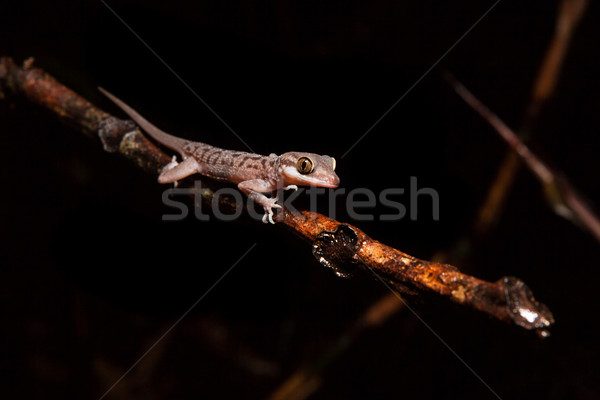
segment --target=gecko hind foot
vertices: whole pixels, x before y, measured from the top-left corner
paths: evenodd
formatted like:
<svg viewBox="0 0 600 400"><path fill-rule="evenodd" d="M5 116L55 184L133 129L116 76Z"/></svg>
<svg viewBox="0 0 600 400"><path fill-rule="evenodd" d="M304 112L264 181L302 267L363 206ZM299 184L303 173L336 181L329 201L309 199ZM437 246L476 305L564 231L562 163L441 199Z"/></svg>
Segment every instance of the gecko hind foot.
<svg viewBox="0 0 600 400"><path fill-rule="evenodd" d="M174 154L171 160L168 164L164 166L162 171L163 173L172 169L178 165L180 164L177 161L177 156L175 155Z"/></svg>
<svg viewBox="0 0 600 400"><path fill-rule="evenodd" d="M173 169L174 168L179 165L178 161L177 160L177 156L175 155L173 155L171 161L163 167L162 172L161 170L161 175L168 171ZM173 187L176 188L178 187L178 182L177 180L173 182Z"/></svg>

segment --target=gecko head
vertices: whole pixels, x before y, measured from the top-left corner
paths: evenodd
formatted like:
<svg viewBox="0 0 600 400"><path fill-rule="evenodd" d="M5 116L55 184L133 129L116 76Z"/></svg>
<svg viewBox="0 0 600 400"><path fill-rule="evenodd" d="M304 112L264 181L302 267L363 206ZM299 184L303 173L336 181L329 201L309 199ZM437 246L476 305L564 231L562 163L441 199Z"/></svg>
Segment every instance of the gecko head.
<svg viewBox="0 0 600 400"><path fill-rule="evenodd" d="M279 173L283 180L285 185L292 185L315 186L331 188L335 188L339 186L340 180L334 171L336 166L336 162L334 158L329 156L310 153L294 152L289 152L281 155L279 161Z"/></svg>

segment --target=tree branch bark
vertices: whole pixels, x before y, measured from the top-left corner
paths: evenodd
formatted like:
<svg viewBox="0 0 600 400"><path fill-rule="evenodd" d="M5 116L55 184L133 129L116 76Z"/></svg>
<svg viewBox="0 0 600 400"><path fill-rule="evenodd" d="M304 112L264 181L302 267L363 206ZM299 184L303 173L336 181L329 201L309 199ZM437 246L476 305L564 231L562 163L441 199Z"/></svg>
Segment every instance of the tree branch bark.
<svg viewBox="0 0 600 400"><path fill-rule="evenodd" d="M284 208L276 217L276 227L285 227L311 243L313 254L325 266L332 268L341 276L346 276L362 270L374 275L399 292L405 294L434 294L485 313L499 320L531 330L537 330L547 335L546 329L554 323L553 315L545 305L536 301L527 286L517 278L504 277L495 282L488 282L462 273L452 265L420 260L371 238L355 226L339 222L317 213L305 211L293 212ZM58 118L94 140L99 139L106 151L119 153L150 174L158 174L171 158L145 137L132 121L118 119L103 111L62 84L41 69L33 68L31 58L19 67L10 57L2 57L0 61L0 100L15 95L22 95L29 101L48 109ZM219 197L220 205L226 209L233 207L226 197ZM203 193L202 201L212 201L210 191ZM219 187L219 183L202 180L210 188Z"/></svg>

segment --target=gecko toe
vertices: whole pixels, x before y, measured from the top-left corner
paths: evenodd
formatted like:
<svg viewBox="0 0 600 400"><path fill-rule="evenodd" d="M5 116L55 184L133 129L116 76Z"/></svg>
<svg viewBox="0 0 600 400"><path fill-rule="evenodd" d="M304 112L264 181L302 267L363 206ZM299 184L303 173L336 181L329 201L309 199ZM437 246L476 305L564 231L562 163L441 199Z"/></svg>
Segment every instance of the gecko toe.
<svg viewBox="0 0 600 400"><path fill-rule="evenodd" d="M170 170L180 164L177 161L177 156L175 155L174 154L171 160L168 164L163 167L163 172L169 171Z"/></svg>
<svg viewBox="0 0 600 400"><path fill-rule="evenodd" d="M271 211L272 212L267 212L263 215L262 222L266 224L268 223L275 224L274 220L273 219L273 212Z"/></svg>

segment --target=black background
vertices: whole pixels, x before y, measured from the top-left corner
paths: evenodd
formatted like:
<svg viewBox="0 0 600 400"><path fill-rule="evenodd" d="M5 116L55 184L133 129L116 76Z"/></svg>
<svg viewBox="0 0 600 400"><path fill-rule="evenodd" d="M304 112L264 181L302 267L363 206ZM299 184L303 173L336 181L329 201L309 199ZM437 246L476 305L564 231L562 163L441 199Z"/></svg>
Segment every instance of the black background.
<svg viewBox="0 0 600 400"><path fill-rule="evenodd" d="M469 229L507 147L487 125L457 97L440 76L443 68L452 72L512 127L520 124L540 62L553 33L557 1L502 1L345 156L341 157L494 3L469 1L246 2L131 1L107 3L166 63L168 68L100 1L4 2L0 15L0 53L21 61L29 57L63 83L112 114L124 116L95 89L100 85L115 93L165 131L226 148L246 150L245 146L188 88L192 88L256 153L302 150L335 156L343 187L379 190L390 187L408 188L411 175L418 178L419 187L433 187L440 195L440 221L433 221L425 199L417 220L353 222L372 237L425 260L439 250L448 249ZM1 389L4 398L99 398L147 349L255 243L248 255L111 391L107 398L264 398L298 367L324 356L333 343L369 305L388 292L385 287L367 276L343 281L316 262L308 245L279 229L246 219L235 222L161 222L161 215L171 211L161 203L162 186L120 157L103 152L101 146L60 123L51 114L16 97L0 102L1 203ZM493 282L503 276L519 276L553 312L557 322L550 339L540 340L532 333L441 302L417 304L419 315L501 398L598 398L597 292L599 245L591 235L554 214L544 201L537 179L523 168L494 230L458 266L462 271ZM366 332L323 372L321 388L311 398L496 398L409 310L403 310L379 328ZM593 3L575 34L558 86L536 125L532 147L562 170L593 204L600 199L598 174L600 110L598 6ZM378 207L376 215L391 211ZM349 220L340 210L337 219Z"/></svg>

